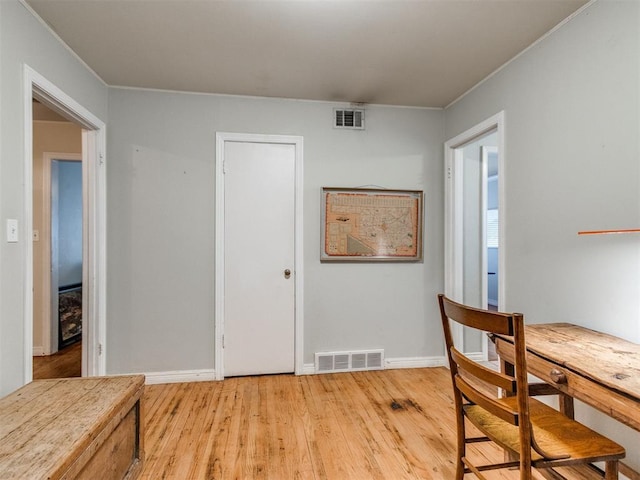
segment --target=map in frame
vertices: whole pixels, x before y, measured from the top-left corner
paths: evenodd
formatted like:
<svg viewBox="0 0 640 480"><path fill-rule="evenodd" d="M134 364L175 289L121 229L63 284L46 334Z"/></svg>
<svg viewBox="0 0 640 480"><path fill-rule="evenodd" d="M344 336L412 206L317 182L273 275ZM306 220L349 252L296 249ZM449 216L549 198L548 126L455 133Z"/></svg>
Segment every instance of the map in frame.
<svg viewBox="0 0 640 480"><path fill-rule="evenodd" d="M411 190L394 190L359 188L334 188L324 187L322 191L323 235L321 261L421 261L423 232L422 222L423 192Z"/></svg>

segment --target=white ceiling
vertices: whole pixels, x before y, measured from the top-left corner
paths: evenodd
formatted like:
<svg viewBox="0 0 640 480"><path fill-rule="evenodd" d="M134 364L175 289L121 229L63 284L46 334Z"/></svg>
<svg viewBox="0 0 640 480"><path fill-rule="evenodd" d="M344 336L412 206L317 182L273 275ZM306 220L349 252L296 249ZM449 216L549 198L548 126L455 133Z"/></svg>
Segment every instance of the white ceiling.
<svg viewBox="0 0 640 480"><path fill-rule="evenodd" d="M24 0L108 85L213 93L432 107L444 107L534 42L585 4L586 0L289 0Z"/></svg>

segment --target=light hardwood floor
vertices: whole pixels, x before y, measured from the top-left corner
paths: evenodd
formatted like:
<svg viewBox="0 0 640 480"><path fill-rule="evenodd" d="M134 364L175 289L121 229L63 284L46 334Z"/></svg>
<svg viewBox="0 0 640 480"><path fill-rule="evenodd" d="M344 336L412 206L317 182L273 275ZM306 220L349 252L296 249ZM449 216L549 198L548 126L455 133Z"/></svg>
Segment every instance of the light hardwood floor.
<svg viewBox="0 0 640 480"><path fill-rule="evenodd" d="M146 462L141 479L273 479L277 480L302 479L351 480L380 479L391 480L414 479L450 480L454 478L455 430L449 372L442 367L304 376L283 375L233 378L215 382L147 386L144 394ZM487 473L487 479L519 479L516 470ZM490 447L486 454L474 453L493 460L502 458L502 452ZM592 478L587 476L570 476L571 480ZM533 479L543 478L535 472Z"/></svg>
<svg viewBox="0 0 640 480"><path fill-rule="evenodd" d="M81 376L81 342L77 342L52 355L46 356L33 356L33 380L41 379L60 378L77 377Z"/></svg>

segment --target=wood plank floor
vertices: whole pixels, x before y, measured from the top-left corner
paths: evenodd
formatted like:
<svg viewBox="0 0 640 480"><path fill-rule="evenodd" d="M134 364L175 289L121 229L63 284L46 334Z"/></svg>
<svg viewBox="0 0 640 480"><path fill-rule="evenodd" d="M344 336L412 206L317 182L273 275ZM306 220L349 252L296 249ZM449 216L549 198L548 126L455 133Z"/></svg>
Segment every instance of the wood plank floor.
<svg viewBox="0 0 640 480"><path fill-rule="evenodd" d="M145 392L145 442L146 460L141 479L316 479L339 480L380 479L390 480L417 479L449 480L454 478L455 432L449 373L445 368L425 368L303 376L284 375L232 378L224 381L146 386ZM502 452L484 445L484 453L475 450L472 458L502 459ZM497 471L486 474L488 479L518 479L517 471ZM535 472L533 479L543 478ZM587 478L573 475L571 479Z"/></svg>
<svg viewBox="0 0 640 480"><path fill-rule="evenodd" d="M33 356L33 380L40 379L60 378L77 377L81 376L81 352L82 342L77 342L52 355L46 356Z"/></svg>

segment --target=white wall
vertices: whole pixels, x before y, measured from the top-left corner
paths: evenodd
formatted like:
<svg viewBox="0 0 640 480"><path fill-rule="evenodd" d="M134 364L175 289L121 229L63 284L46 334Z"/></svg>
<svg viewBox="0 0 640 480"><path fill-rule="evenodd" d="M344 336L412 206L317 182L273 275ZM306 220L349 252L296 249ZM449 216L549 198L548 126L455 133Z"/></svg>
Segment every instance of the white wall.
<svg viewBox="0 0 640 480"><path fill-rule="evenodd" d="M442 110L383 107L368 107L365 132L332 129L332 114L335 104L315 102L111 89L109 98L108 173L108 288L109 292L108 371L112 373L205 369L214 369L214 198L215 132L233 132L298 135L304 136L305 363L312 363L315 351L372 348L385 348L387 357L442 356L442 344L435 296L442 288L443 269L442 220L443 203L442 166ZM405 264L320 264L320 190L322 186L361 186L366 185L425 190L425 263Z"/></svg>
<svg viewBox="0 0 640 480"><path fill-rule="evenodd" d="M600 0L445 111L445 138L451 138L501 110L505 110L505 172L505 211L501 212L501 220L505 218L506 285L505 298L507 310L524 312L527 323L572 322L620 336L636 342L640 342L640 236L577 236L579 230L640 227L640 2ZM602 423L627 446L628 463L640 470L639 435L586 409L580 409L580 416L590 423Z"/></svg>
<svg viewBox="0 0 640 480"><path fill-rule="evenodd" d="M26 272L24 226L25 213L24 176L25 147L23 85L23 64L27 64L56 85L95 115L105 121L107 116L107 89L73 56L16 0L1 0L0 5L0 222L2 235L0 239L0 395L7 393L22 385L24 378L25 320L24 316L25 276ZM18 219L20 242L8 244L5 240L6 218Z"/></svg>

